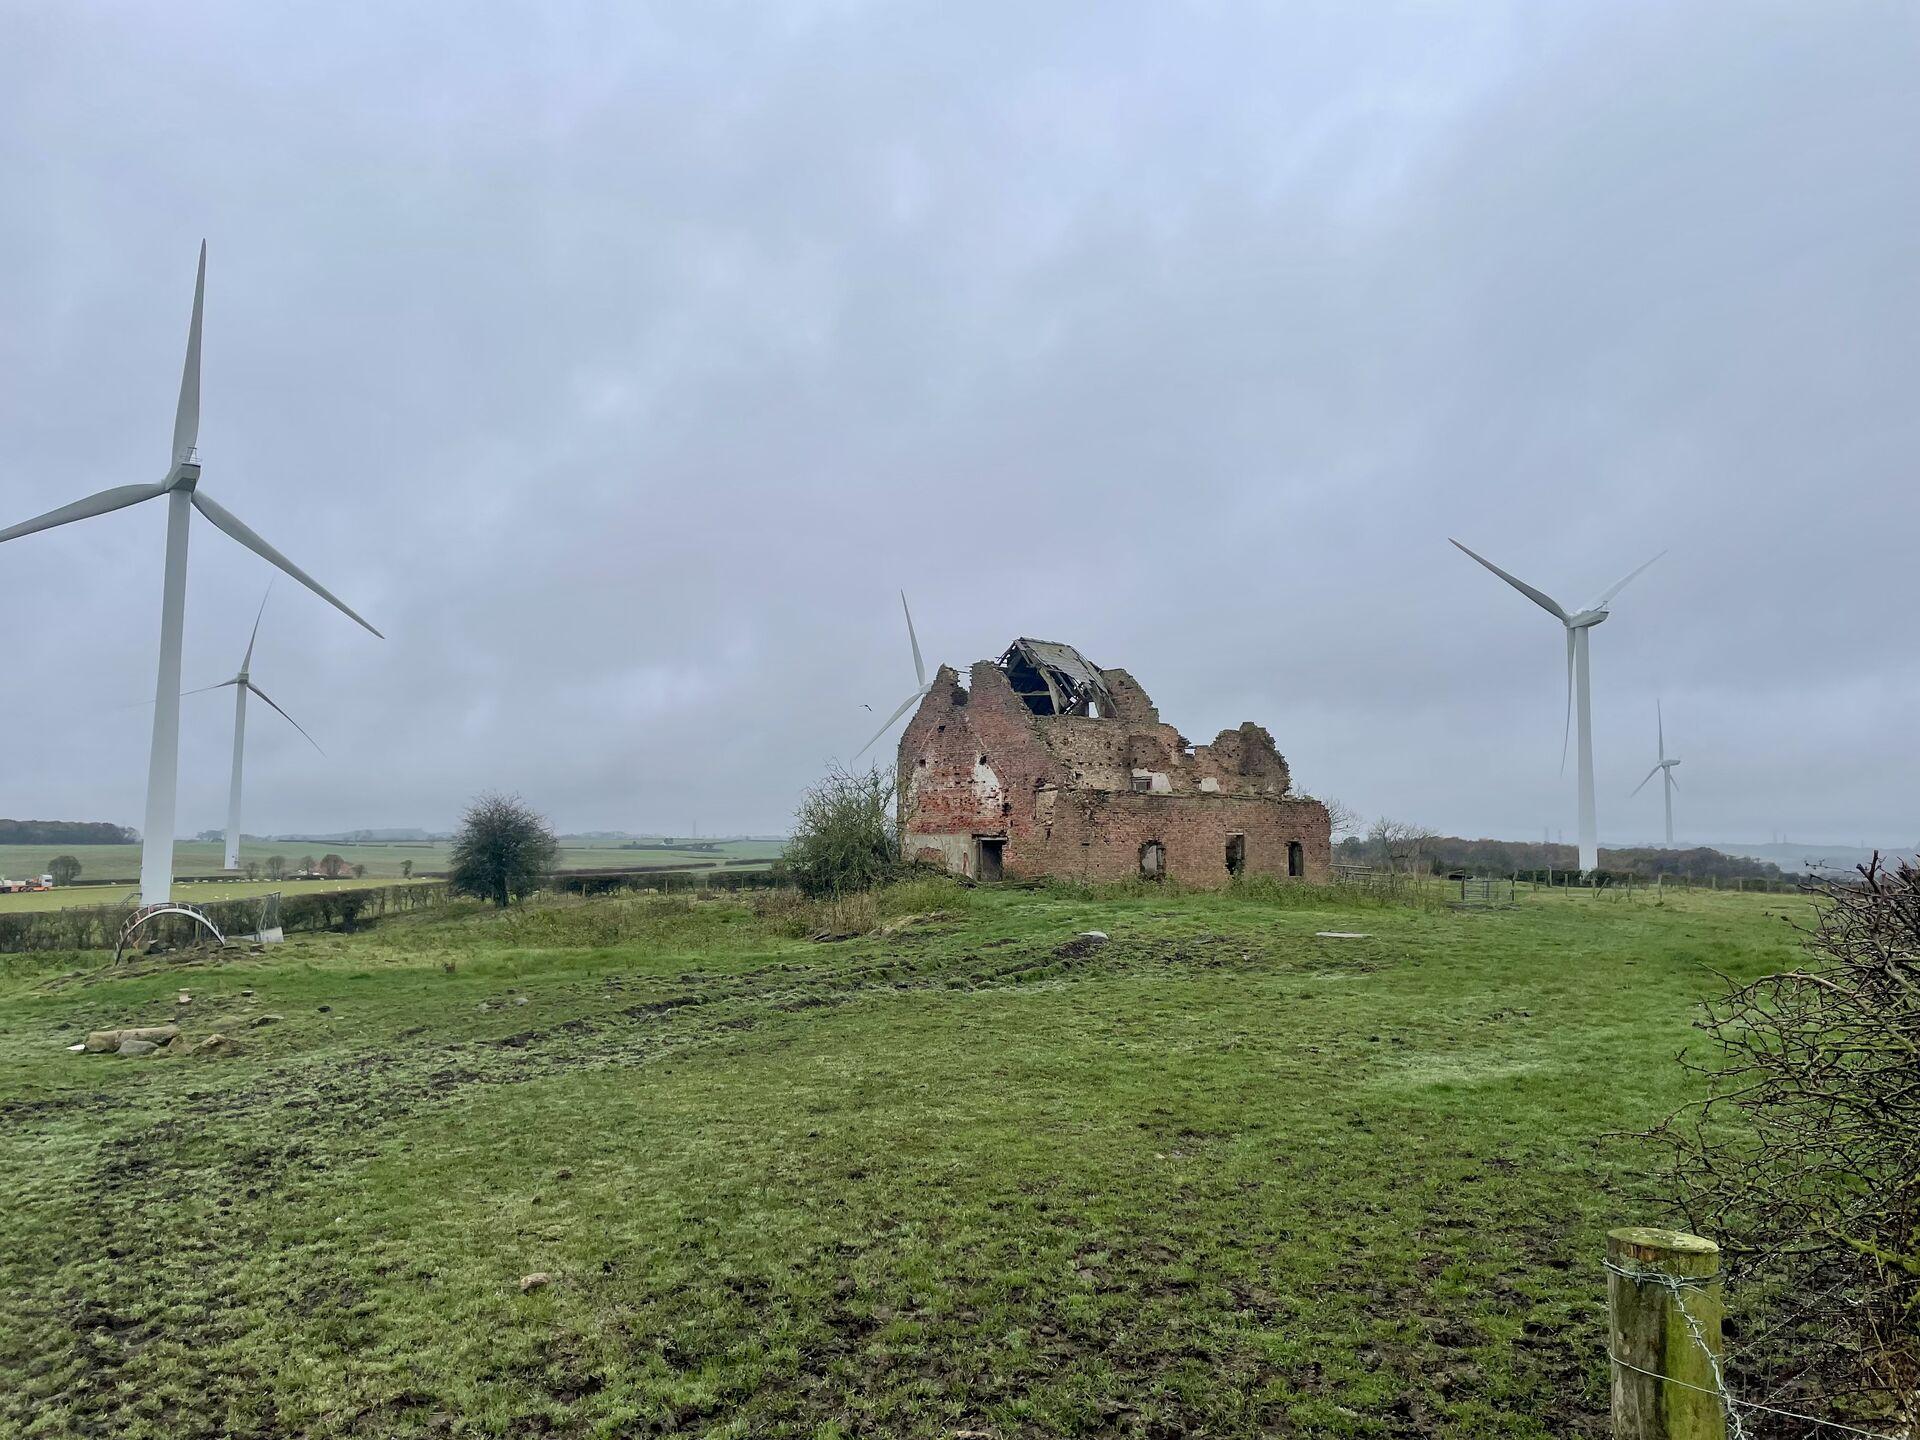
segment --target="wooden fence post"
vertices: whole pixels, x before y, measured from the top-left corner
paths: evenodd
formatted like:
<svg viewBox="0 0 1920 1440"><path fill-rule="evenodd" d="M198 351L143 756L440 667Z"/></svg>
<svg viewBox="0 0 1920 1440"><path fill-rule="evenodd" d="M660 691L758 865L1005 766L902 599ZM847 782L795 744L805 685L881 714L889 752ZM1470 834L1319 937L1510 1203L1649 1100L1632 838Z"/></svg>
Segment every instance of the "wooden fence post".
<svg viewBox="0 0 1920 1440"><path fill-rule="evenodd" d="M1681 1232L1649 1228L1623 1228L1610 1231L1607 1242L1609 1341L1612 1376L1611 1420L1616 1440L1725 1440L1727 1421L1721 1370L1723 1305L1718 1246L1710 1240Z"/></svg>

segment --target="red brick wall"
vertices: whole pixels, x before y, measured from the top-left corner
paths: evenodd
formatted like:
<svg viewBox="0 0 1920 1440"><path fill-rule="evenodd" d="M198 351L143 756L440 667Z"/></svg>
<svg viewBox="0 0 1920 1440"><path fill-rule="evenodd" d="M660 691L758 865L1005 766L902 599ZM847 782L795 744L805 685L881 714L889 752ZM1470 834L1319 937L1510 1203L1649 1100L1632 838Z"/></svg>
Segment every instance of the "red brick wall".
<svg viewBox="0 0 1920 1440"><path fill-rule="evenodd" d="M980 661L962 692L956 672L944 665L900 740L904 853L972 874L974 836L1003 836L1007 876L1057 875L1098 880L1122 880L1139 874L1140 846L1152 839L1164 845L1169 877L1195 886L1225 886L1227 836L1245 835L1245 873L1286 876L1288 841L1302 845L1307 880L1325 880L1331 874L1330 823L1318 801L1285 796L1286 768L1263 729L1247 725L1189 753L1174 728L1159 724L1144 693L1125 676L1126 718L1035 717L1013 694L997 665ZM1141 795L1130 791L1132 769L1148 752L1165 756L1164 768L1175 792ZM1202 777L1216 777L1219 793L1199 792Z"/></svg>
<svg viewBox="0 0 1920 1440"><path fill-rule="evenodd" d="M1245 874L1287 877L1289 840L1301 844L1306 880L1325 882L1331 875L1330 821L1324 805L1309 799L1169 794L1062 795L1056 809L1066 823L1056 822L1050 840L1036 853L1037 869L1020 868L1019 873L1053 873L1095 880L1123 880L1139 875L1140 848L1151 839L1164 846L1167 877L1198 887L1209 888L1227 885L1226 850L1229 835L1245 836ZM1007 871L1015 873L1017 860L1011 842L1007 851Z"/></svg>

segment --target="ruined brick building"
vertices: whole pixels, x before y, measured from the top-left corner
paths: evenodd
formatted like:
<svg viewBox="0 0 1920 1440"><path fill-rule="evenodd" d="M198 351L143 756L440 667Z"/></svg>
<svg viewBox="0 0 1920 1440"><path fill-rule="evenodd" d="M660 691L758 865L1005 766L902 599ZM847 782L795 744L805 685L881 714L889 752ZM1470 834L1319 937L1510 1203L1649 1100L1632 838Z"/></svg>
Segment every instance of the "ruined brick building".
<svg viewBox="0 0 1920 1440"><path fill-rule="evenodd" d="M1210 745L1192 746L1160 716L1146 693L1124 670L1096 668L1071 646L1021 638L997 661L976 662L964 687L956 670L943 665L902 736L899 751L904 855L979 879L1050 875L1100 880L1167 877L1196 886L1223 886L1237 873L1323 880L1330 874L1330 818L1320 802L1291 793L1289 768L1266 729L1250 722L1221 733Z"/></svg>

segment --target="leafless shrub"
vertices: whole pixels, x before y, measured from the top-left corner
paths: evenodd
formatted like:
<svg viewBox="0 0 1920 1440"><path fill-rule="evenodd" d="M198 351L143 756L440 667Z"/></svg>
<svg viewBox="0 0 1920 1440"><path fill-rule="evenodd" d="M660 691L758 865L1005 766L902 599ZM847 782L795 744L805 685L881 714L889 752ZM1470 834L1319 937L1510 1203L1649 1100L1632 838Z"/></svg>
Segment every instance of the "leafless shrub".
<svg viewBox="0 0 1920 1440"><path fill-rule="evenodd" d="M1671 1116L1652 1133L1666 1148L1672 1195L1695 1228L1720 1238L1765 1316L1766 1330L1735 1363L1772 1397L1819 1402L1913 1427L1920 1418L1920 1074L1920 869L1903 861L1888 870L1876 855L1852 883L1815 883L1819 918L1806 930L1809 966L1731 987L1697 1023L1714 1044L1710 1061L1681 1060L1707 1080L1707 1098Z"/></svg>

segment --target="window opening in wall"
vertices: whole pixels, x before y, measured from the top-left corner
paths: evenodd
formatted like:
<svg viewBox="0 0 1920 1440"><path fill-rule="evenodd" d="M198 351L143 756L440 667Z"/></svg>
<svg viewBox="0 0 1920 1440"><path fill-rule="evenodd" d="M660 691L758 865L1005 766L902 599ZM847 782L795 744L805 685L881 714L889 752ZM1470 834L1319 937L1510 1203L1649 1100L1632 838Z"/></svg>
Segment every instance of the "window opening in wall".
<svg viewBox="0 0 1920 1440"><path fill-rule="evenodd" d="M1302 844L1297 841L1289 841L1287 848L1287 872L1290 877L1300 877L1304 875L1304 852Z"/></svg>
<svg viewBox="0 0 1920 1440"><path fill-rule="evenodd" d="M1165 869L1165 854L1163 844L1156 840L1150 840L1141 845L1139 861L1141 878L1158 881L1164 877Z"/></svg>
<svg viewBox="0 0 1920 1440"><path fill-rule="evenodd" d="M1227 872L1231 876L1238 876L1243 872L1245 864L1245 836L1240 833L1227 837L1225 859Z"/></svg>
<svg viewBox="0 0 1920 1440"><path fill-rule="evenodd" d="M1003 867L1005 838L978 837L976 841L977 849L976 878L981 881L999 881L1003 876Z"/></svg>

